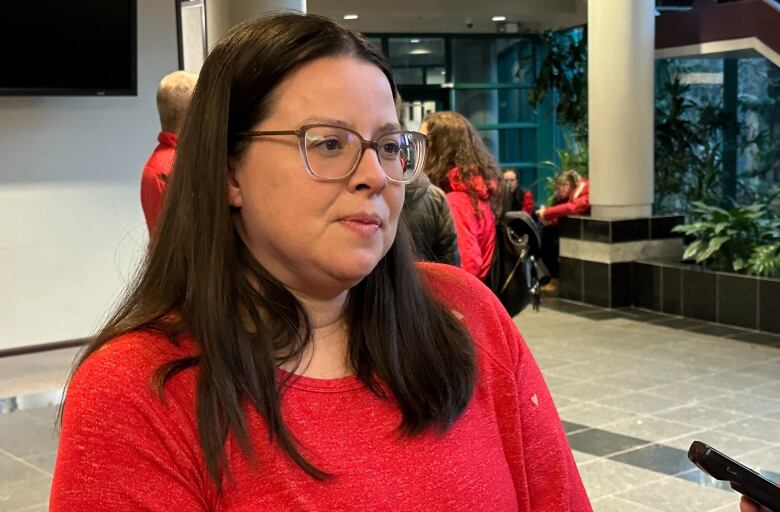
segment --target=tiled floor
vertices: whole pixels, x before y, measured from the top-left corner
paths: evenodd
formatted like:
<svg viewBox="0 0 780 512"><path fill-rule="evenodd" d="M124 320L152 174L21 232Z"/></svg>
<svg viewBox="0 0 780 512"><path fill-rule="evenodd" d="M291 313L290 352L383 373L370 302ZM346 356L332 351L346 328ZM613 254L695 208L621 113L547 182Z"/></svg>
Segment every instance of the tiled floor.
<svg viewBox="0 0 780 512"><path fill-rule="evenodd" d="M701 440L780 480L780 338L636 310L608 311L561 301L547 301L539 314L527 310L515 319L541 365L556 400L586 487L597 512L677 512L738 511L738 495L721 484L710 480L688 462L685 452L693 439ZM24 396L16 400L0 400L0 512L45 511L56 448L53 426L55 407L41 407L57 399L57 393L44 393L60 386L75 353L74 349L41 355L0 359L0 397Z"/></svg>

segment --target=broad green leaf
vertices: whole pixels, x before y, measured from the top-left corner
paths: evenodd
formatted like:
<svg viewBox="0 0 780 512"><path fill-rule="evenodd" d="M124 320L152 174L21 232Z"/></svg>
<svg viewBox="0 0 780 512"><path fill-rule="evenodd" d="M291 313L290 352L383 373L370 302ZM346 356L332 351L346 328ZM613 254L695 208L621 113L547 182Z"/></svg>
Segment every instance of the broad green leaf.
<svg viewBox="0 0 780 512"><path fill-rule="evenodd" d="M703 247L702 240L696 240L689 245L686 249L683 256L683 260L693 259Z"/></svg>

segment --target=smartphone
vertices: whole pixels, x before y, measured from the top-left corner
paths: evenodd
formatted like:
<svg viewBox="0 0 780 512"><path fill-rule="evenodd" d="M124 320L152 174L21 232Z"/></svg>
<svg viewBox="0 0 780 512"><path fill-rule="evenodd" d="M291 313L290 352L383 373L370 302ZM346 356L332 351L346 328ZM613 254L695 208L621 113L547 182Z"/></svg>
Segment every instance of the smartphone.
<svg viewBox="0 0 780 512"><path fill-rule="evenodd" d="M693 441L688 452L688 458L699 468L717 480L729 481L732 488L743 495L775 512L780 512L780 486L765 478L757 472L743 465L715 449L699 441Z"/></svg>

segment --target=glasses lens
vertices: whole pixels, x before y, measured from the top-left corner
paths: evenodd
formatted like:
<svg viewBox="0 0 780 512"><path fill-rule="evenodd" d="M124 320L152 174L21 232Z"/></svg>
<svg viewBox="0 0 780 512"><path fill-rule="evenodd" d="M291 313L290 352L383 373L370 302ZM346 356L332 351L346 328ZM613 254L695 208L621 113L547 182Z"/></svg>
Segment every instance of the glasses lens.
<svg viewBox="0 0 780 512"><path fill-rule="evenodd" d="M305 154L307 163L311 172L317 176L327 179L337 179L346 176L351 170L360 154L361 146L360 141L356 135L350 131L339 127L324 126L308 127L304 135L305 143Z"/></svg>
<svg viewBox="0 0 780 512"><path fill-rule="evenodd" d="M338 179L348 176L361 156L362 148L360 139L354 132L340 127L330 126L308 127L304 135L306 161L311 172L315 175L325 179ZM424 164L427 146L427 137L416 132L400 131L383 135L377 141L377 157L388 178L393 181L406 183L411 181L419 174Z"/></svg>
<svg viewBox="0 0 780 512"><path fill-rule="evenodd" d="M394 181L407 183L411 181L418 175L424 164L427 145L427 139L421 134L414 132L405 131L389 133L378 140L378 153L380 162L389 178Z"/></svg>

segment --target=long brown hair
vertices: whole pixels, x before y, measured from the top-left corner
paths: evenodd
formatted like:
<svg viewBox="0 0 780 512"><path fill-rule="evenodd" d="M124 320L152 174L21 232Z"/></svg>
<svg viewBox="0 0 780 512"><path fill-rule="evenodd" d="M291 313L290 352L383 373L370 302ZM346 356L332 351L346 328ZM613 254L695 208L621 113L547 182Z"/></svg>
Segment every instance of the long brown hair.
<svg viewBox="0 0 780 512"><path fill-rule="evenodd" d="M495 183L495 188L489 188L491 207L498 217L500 206L498 187L501 181L501 171L494 157L488 150L474 126L463 116L456 112L447 111L429 113L423 120L430 143L429 150L426 161L426 171L432 182L447 191L451 190L447 173L457 166L463 183L470 184L475 176L481 176L487 184ZM471 187L468 192L471 197L475 213L479 213L477 192Z"/></svg>
<svg viewBox="0 0 780 512"><path fill-rule="evenodd" d="M149 328L166 333L174 343L178 333L189 332L199 345L199 354L163 365L151 378L162 398L168 378L183 370L197 365L197 421L199 438L209 475L220 489L222 475L229 474L223 445L232 430L246 454L255 453L248 432L245 404L256 409L266 422L272 437L302 469L320 480L329 476L304 459L280 412L280 398L286 383L276 382L276 368L284 361L298 361L313 332L306 312L294 296L257 261L236 232L227 199L228 161L241 155L247 145L236 134L251 129L269 113L277 86L291 71L313 60L330 56L351 56L373 64L383 71L395 92L392 74L384 57L361 35L316 15L283 14L243 23L230 31L205 60L181 134L173 176L150 250L135 282L78 363L120 334ZM377 394L395 401L402 412L401 431L412 436L430 427L446 430L464 410L472 395L476 371L472 342L462 325L429 294L412 260L405 230L402 225L389 252L369 275L349 291L344 318L349 331L348 357L360 380Z"/></svg>

